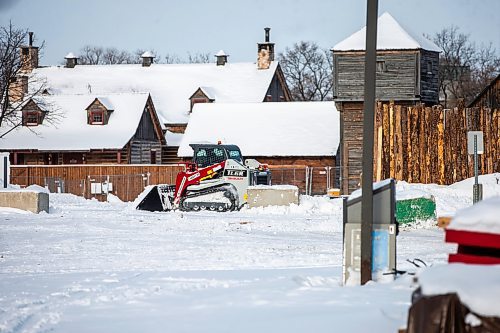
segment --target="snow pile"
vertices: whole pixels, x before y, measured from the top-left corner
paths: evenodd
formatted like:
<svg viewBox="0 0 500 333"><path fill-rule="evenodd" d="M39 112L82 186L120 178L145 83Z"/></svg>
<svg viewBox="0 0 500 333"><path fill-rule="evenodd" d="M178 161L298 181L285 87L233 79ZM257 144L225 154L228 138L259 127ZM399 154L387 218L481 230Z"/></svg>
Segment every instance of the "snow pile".
<svg viewBox="0 0 500 333"><path fill-rule="evenodd" d="M492 197L479 202L472 206L458 211L448 227L448 229L462 230L478 232L491 233L500 234L500 196Z"/></svg>
<svg viewBox="0 0 500 333"><path fill-rule="evenodd" d="M301 195L299 198L299 205L292 204L289 206L272 206L247 208L243 211L253 214L287 215L323 215L330 214L334 216L342 217L342 200L338 198L336 199L331 199L325 196L319 196L315 197L306 195Z"/></svg>
<svg viewBox="0 0 500 333"><path fill-rule="evenodd" d="M471 311L484 316L493 316L500 317L500 265L488 265L451 264L447 265L439 266L429 268L421 272L418 277L419 284L422 288L422 293L427 296L438 295L450 293L457 293L462 303L469 307Z"/></svg>
<svg viewBox="0 0 500 333"><path fill-rule="evenodd" d="M298 190L298 187L294 185L251 185L253 186L249 186L248 189L267 190Z"/></svg>
<svg viewBox="0 0 500 333"><path fill-rule="evenodd" d="M483 197L484 199L495 196L500 196L500 173L492 173L494 174L479 175L478 179L478 183L482 184L483 188ZM463 191L469 193L472 197L473 185L475 181L474 176L465 180L456 183L449 186L449 188L459 191Z"/></svg>
<svg viewBox="0 0 500 333"><path fill-rule="evenodd" d="M406 200L418 198L422 198L433 199L434 197L422 186L417 185L408 183L404 181L398 181L396 184L396 200Z"/></svg>
<svg viewBox="0 0 500 333"><path fill-rule="evenodd" d="M0 192L9 192L13 191L14 192L25 191L41 193L50 193L48 189L44 187L35 184L22 188L21 186L13 184L9 184L7 188L2 188L1 187Z"/></svg>

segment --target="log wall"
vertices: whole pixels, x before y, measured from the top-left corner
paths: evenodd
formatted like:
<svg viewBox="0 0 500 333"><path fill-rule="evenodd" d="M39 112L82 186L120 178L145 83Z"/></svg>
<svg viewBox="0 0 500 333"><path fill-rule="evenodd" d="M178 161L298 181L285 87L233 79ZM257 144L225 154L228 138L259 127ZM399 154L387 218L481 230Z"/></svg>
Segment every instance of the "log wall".
<svg viewBox="0 0 500 333"><path fill-rule="evenodd" d="M375 152L374 173L376 180L387 178L393 178L414 183L426 183L451 184L474 176L473 161L473 155L469 155L467 149L467 131L483 131L485 153L479 156L479 168L480 174L500 172L500 109L458 108L446 110L438 106L428 107L421 105L409 107L399 105L378 103L375 122L375 133L382 132L375 141Z"/></svg>

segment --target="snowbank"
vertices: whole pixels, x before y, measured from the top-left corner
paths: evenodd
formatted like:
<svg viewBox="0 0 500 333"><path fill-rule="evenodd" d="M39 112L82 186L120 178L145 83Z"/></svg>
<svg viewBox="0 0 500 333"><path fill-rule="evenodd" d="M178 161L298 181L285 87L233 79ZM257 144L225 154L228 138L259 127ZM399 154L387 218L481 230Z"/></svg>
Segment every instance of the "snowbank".
<svg viewBox="0 0 500 333"><path fill-rule="evenodd" d="M422 288L422 293L427 296L438 295L450 293L457 293L462 303L469 307L471 311L484 316L493 316L500 317L500 265L477 265L455 264L432 267L421 272L418 277L418 281Z"/></svg>
<svg viewBox="0 0 500 333"><path fill-rule="evenodd" d="M479 202L472 206L458 211L448 227L448 229L462 230L479 232L500 234L500 196L496 196Z"/></svg>

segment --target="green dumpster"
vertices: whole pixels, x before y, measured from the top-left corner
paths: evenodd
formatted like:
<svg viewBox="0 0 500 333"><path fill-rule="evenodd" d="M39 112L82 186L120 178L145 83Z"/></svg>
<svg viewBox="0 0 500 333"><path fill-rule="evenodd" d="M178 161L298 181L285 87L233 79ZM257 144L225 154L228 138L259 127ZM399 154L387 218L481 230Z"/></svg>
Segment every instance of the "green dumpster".
<svg viewBox="0 0 500 333"><path fill-rule="evenodd" d="M408 199L400 200L396 200L396 218L399 224L409 224L424 221L432 220L436 220L436 204L433 196L428 197L420 197Z"/></svg>

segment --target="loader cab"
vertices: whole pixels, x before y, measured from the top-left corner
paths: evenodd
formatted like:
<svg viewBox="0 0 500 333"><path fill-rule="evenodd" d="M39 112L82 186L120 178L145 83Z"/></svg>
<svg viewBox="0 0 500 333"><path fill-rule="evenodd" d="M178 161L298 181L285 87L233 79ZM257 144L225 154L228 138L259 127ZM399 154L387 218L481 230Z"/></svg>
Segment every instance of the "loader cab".
<svg viewBox="0 0 500 333"><path fill-rule="evenodd" d="M235 145L227 145L205 144L190 144L190 145L194 152L193 155L193 162L199 167L197 168L202 168L222 162L228 159L232 159L242 164L244 163L239 147Z"/></svg>

